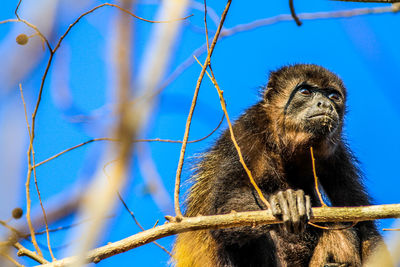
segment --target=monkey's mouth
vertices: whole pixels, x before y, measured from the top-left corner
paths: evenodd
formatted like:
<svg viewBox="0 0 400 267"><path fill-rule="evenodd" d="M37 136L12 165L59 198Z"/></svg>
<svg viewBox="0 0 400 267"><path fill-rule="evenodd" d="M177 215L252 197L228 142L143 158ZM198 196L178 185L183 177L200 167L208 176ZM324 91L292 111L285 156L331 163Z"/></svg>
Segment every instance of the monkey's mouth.
<svg viewBox="0 0 400 267"><path fill-rule="evenodd" d="M315 114L308 116L308 119L317 118L323 119L327 119L334 120L333 116L332 118L333 115L328 113L319 113Z"/></svg>

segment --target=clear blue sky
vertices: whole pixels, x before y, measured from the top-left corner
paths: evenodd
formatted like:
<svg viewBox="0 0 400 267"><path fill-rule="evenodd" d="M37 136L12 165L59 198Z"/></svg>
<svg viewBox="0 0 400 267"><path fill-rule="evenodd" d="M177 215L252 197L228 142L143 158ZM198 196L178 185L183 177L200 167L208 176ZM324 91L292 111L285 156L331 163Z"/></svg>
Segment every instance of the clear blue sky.
<svg viewBox="0 0 400 267"><path fill-rule="evenodd" d="M243 110L257 101L257 89L267 82L268 72L286 64L297 63L313 63L322 65L336 73L345 81L349 96L345 133L350 146L360 161L367 187L376 204L399 203L399 192L400 106L398 102L400 67L399 33L400 19L399 14L387 13L346 18L303 21L301 28L292 21L278 23L235 34L222 40L218 43L212 58L212 65L219 84L223 90L231 118L237 118ZM38 162L62 150L92 138L106 137L108 127L113 120L111 97L114 89L109 67L112 56L110 49L115 34L114 21L119 12L114 8L106 7L84 18L70 33L57 53L44 88L43 100L39 109L35 149ZM12 82L8 75L20 72L19 66L29 64L23 60L18 64L14 63L16 56L29 46L18 46L14 40L18 33L32 33L21 25L1 24L0 30L0 129L4 129L0 135L2 147L0 173L6 177L0 197L1 203L11 200L12 206L1 204L0 219L5 220L14 206L25 206L24 190L23 186L26 173L26 152L28 141L17 83L22 82L29 110L32 111L48 55L39 49L41 56L35 66L20 80ZM182 139L186 120L200 67L194 63L161 93L146 132L141 136L148 138ZM50 198L77 181L90 181L105 143L91 143L38 168L39 185L44 199ZM127 202L145 228L151 228L158 219L163 223L166 210L170 209L166 201L162 211L150 194L135 158L131 178L123 193ZM289 14L288 1L251 1L233 1L225 24L226 28L281 14ZM217 125L222 115L217 94L209 80L205 78L201 89L192 127L190 139L202 138ZM180 35L165 78L198 47L205 43L202 11L192 9L187 14L194 14L185 25ZM171 198L180 148L179 144L151 143L141 149L151 154L162 180ZM154 245L150 244L100 262L97 266L164 266L168 260L167 255ZM47 36L53 45L68 26L79 15L102 1L61 1L55 8L56 19L52 35ZM297 14L315 12L345 10L366 7L382 7L386 5L319 0L315 1L295 1ZM138 229L119 203L102 242L115 241L136 233ZM135 75L153 24L135 20L133 58ZM206 149L227 125L223 123L221 130L205 141L189 145L187 153L189 157ZM52 240L58 259L63 256L63 246L70 244L65 231L53 235ZM52 1L40 0L36 4L24 0L20 11L29 16L47 6ZM0 20L13 18L17 0L0 2ZM152 19L157 5L138 4L135 14ZM220 16L225 4L224 0L209 4ZM171 249L173 238L165 238L159 242ZM392 226L393 220L380 221L380 228ZM55 226L69 225L74 218L68 218ZM209 19L210 35L215 31L215 25ZM14 160L11 171L7 163L11 154ZM46 244L44 236L39 241ZM35 194L34 205L38 205Z"/></svg>

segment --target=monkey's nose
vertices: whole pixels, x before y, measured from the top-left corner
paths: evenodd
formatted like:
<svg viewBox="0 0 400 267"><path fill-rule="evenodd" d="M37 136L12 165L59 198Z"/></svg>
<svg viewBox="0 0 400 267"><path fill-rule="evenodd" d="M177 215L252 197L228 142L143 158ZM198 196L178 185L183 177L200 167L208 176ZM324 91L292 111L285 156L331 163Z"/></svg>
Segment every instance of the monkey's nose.
<svg viewBox="0 0 400 267"><path fill-rule="evenodd" d="M331 111L333 110L333 108L331 104L332 103L330 103L327 101L326 101L320 100L322 101L318 101L317 106L318 107L322 109L327 109Z"/></svg>

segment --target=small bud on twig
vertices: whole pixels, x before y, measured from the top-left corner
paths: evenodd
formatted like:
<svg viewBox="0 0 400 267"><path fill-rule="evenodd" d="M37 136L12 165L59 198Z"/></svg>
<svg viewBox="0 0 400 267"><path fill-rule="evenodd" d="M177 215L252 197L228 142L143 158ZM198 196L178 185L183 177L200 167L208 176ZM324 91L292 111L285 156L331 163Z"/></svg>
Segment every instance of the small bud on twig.
<svg viewBox="0 0 400 267"><path fill-rule="evenodd" d="M20 208L16 208L12 210L12 216L14 219L18 219L22 217L23 213L23 210Z"/></svg>
<svg viewBox="0 0 400 267"><path fill-rule="evenodd" d="M16 37L16 42L20 45L26 45L28 43L29 37L25 34L21 34Z"/></svg>

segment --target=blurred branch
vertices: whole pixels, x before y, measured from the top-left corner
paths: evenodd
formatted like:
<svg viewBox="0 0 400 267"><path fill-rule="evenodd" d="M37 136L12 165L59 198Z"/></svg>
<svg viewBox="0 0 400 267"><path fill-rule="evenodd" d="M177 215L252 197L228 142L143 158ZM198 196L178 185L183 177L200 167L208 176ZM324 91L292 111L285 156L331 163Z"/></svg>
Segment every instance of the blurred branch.
<svg viewBox="0 0 400 267"><path fill-rule="evenodd" d="M146 144L142 144L137 147L137 152L138 164L139 170L148 190L149 193L160 210L165 214L171 214L173 211L173 202L170 195L167 190L165 186L162 178L157 169L157 166L152 157L151 153L150 146Z"/></svg>
<svg viewBox="0 0 400 267"><path fill-rule="evenodd" d="M134 17L147 22L157 23L177 21L182 19L178 18L173 20L165 21L152 21L144 19L135 15L128 10L117 5L106 3L98 6L82 14L73 22L59 39L53 50L48 40L35 25L21 18L18 13L19 8L23 0L20 0L18 3L14 13L17 18L16 20L8 20L0 22L0 24L10 22L22 22L35 31L42 39L46 44L50 53L50 54L42 79L35 107L31 117L31 126L27 119L27 125L29 133L29 146L27 154L28 156L28 171L25 185L26 189L27 209L27 213L26 217L30 230L33 244L40 257L42 253L37 243L34 229L31 222L30 213L31 206L30 187L31 176L33 171L34 180L37 193L39 198L40 206L41 206L46 229L48 246L52 259L55 260L50 244L50 238L48 230L47 216L43 205L37 180L36 172L35 153L33 144L35 136L35 128L36 118L41 100L44 86L54 55L60 46L65 37L66 37L72 28L85 16L104 6L110 6L115 7L128 14ZM24 102L25 114L27 114L21 86L20 85L21 92L21 96Z"/></svg>
<svg viewBox="0 0 400 267"><path fill-rule="evenodd" d="M26 256L38 262L38 263L45 264L49 262L41 256L34 252L27 249L18 242L17 242L12 245L18 250L17 253L18 256Z"/></svg>
<svg viewBox="0 0 400 267"><path fill-rule="evenodd" d="M210 229L218 229L245 226L255 226L269 224L277 224L282 222L274 217L268 210L261 211L237 212L231 212L230 214L192 217L185 217L179 222L173 220L166 224L156 227L121 240L95 249L88 252L85 256L86 262L99 262L104 259L120 253L122 253L161 238L181 233L192 231ZM400 204L390 204L388 205L382 205L358 207L329 207L313 208L311 222L338 222L363 221L390 218L400 218ZM76 257L69 257L58 261L43 265L47 267L59 267L68 265L76 261Z"/></svg>
<svg viewBox="0 0 400 267"><path fill-rule="evenodd" d="M118 190L116 190L116 193L120 201L124 207L127 212L128 212L135 223L143 232L145 230L136 217L132 210L130 209L125 201ZM172 254L164 247L155 241L152 242L170 256L172 257ZM109 163L103 166L103 171L105 175L109 178L110 178L108 174L107 173L106 168L109 164ZM117 161L112 161L115 162Z"/></svg>
<svg viewBox="0 0 400 267"><path fill-rule="evenodd" d="M98 175L91 183L87 192L85 198L80 207L80 217L86 217L93 218L93 221L81 227L81 233L82 241L75 244L73 248L73 255L77 255L79 260L73 265L77 267L83 265L83 256L85 252L92 248L99 239L105 223L102 217L112 209L115 203L115 191L119 191L124 184L128 176L129 164L132 147L130 142L137 133L138 125L131 123L131 118L129 102L132 97L132 79L131 75L132 71L131 57L133 32L133 21L129 18L121 14L117 20L117 34L115 46L115 57L116 69L118 76L116 86L117 112L118 118L113 130L113 136L122 142L113 144L105 154L117 155L119 159L111 170L110 179L104 181L103 175ZM124 11L133 6L133 0L124 0L121 4ZM98 196L102 196L100 202Z"/></svg>
<svg viewBox="0 0 400 267"><path fill-rule="evenodd" d="M15 265L15 266L19 267L23 267L23 265L18 262L13 258L11 256L4 252L0 251L0 256L3 257Z"/></svg>

